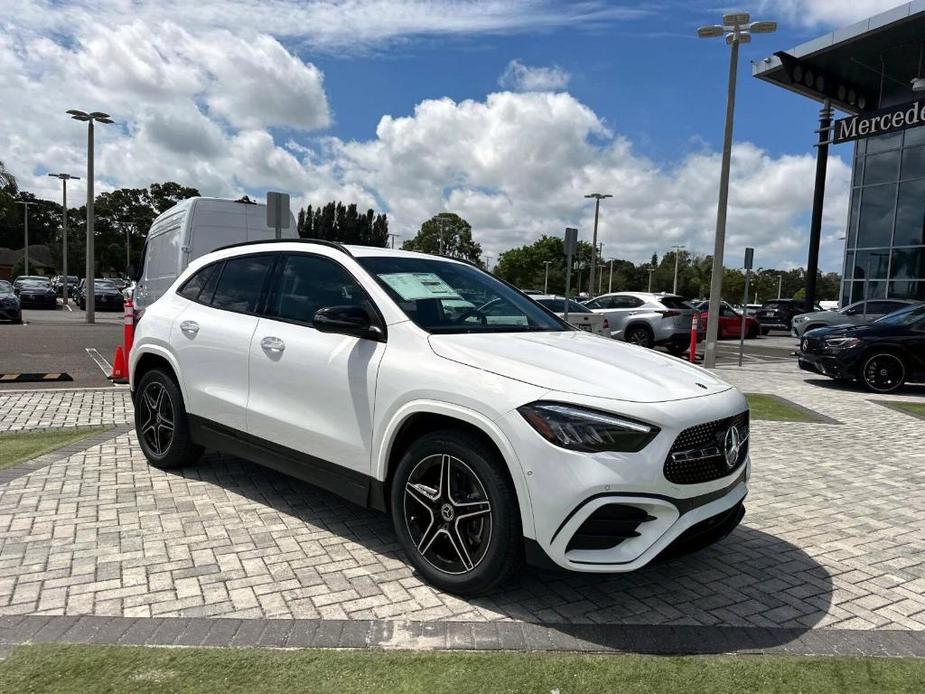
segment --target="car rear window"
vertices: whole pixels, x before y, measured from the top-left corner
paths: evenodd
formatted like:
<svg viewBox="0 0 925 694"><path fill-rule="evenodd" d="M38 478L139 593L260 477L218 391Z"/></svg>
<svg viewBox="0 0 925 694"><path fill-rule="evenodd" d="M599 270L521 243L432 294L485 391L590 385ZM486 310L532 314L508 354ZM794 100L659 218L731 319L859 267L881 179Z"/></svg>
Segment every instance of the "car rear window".
<svg viewBox="0 0 925 694"><path fill-rule="evenodd" d="M659 298L659 302L667 308L672 309L685 309L687 310L692 309L692 305L689 300L675 296L668 296Z"/></svg>
<svg viewBox="0 0 925 694"><path fill-rule="evenodd" d="M235 257L226 261L212 300L212 306L219 309L243 313L253 313L256 309L257 302L262 290L268 271L274 259L268 255Z"/></svg>

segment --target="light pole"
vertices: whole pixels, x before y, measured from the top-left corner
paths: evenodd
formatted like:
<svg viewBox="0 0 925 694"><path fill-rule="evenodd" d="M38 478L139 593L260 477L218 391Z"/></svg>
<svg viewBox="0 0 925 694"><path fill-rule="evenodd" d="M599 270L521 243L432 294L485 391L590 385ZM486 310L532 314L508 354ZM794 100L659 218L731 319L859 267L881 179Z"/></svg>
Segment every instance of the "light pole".
<svg viewBox="0 0 925 694"><path fill-rule="evenodd" d="M552 261L544 261L545 268L544 285L544 294L548 294L548 285L549 267Z"/></svg>
<svg viewBox="0 0 925 694"><path fill-rule="evenodd" d="M738 12L722 16L722 25L703 26L697 29L698 37L705 38L724 37L727 44L731 46L722 160L709 303L709 316L719 316L724 268L723 261L733 127L736 82L739 44L750 42L752 33L769 33L776 31L777 23L771 21L751 22L749 13ZM716 361L716 346L719 320L708 321L704 359L704 368L714 368Z"/></svg>
<svg viewBox="0 0 925 694"><path fill-rule="evenodd" d="M779 273L778 281L779 279L778 286L778 294L777 298L779 299L781 298L782 290L782 279L783 275Z"/></svg>
<svg viewBox="0 0 925 694"><path fill-rule="evenodd" d="M107 113L99 112L87 112L73 109L66 111L73 119L88 123L88 158L87 162L86 245L85 297L86 315L86 323L95 323L95 263L94 240L94 121L103 124L110 124L114 122Z"/></svg>
<svg viewBox="0 0 925 694"><path fill-rule="evenodd" d="M584 196L586 198L595 199L595 214L593 231L590 272L589 277L589 298L593 298L596 259L598 226L600 200L612 197L611 194L592 193Z"/></svg>
<svg viewBox="0 0 925 694"><path fill-rule="evenodd" d="M62 293L63 304L66 308L68 304L68 254L67 250L68 234L67 180L80 180L78 176L73 176L67 173L49 173L48 176L59 178L62 182L63 203L62 234L62 272L63 276Z"/></svg>
<svg viewBox="0 0 925 694"><path fill-rule="evenodd" d="M678 276L679 258L679 254L681 249L686 247L683 245L675 245L671 247L675 252L674 274L673 287L673 294L677 294L678 288Z"/></svg>
<svg viewBox="0 0 925 694"><path fill-rule="evenodd" d="M609 277L608 289L608 293L612 293L613 268L613 264L614 260L612 258L609 262L610 266Z"/></svg>
<svg viewBox="0 0 925 694"><path fill-rule="evenodd" d="M391 244L391 248L394 249L395 247L395 239L400 236L401 236L401 234L393 233L389 233L388 236L390 239Z"/></svg>
<svg viewBox="0 0 925 694"><path fill-rule="evenodd" d="M647 288L648 293L652 293L652 279L654 271L654 268L649 267L647 271L648 271L648 290Z"/></svg>
<svg viewBox="0 0 925 694"><path fill-rule="evenodd" d="M24 206L24 275L29 275L29 239L28 216L28 209L30 205L35 205L37 202L27 201L17 201L17 203Z"/></svg>

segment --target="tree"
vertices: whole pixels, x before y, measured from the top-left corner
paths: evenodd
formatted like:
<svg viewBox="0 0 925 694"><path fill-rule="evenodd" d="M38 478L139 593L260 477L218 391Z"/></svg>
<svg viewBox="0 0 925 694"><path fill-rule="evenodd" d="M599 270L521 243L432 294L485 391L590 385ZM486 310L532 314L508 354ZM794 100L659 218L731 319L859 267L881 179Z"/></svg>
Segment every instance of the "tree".
<svg viewBox="0 0 925 694"><path fill-rule="evenodd" d="M472 226L457 214L447 212L439 214L424 222L415 237L404 242L402 246L403 249L464 259L480 266L484 265L481 258L482 250L480 245L472 239Z"/></svg>
<svg viewBox="0 0 925 694"><path fill-rule="evenodd" d="M300 238L313 238L338 242L346 244L385 247L388 240L388 222L386 214L377 214L371 208L362 214L354 202L345 206L341 201L331 201L323 206L300 209L297 216L297 230Z"/></svg>

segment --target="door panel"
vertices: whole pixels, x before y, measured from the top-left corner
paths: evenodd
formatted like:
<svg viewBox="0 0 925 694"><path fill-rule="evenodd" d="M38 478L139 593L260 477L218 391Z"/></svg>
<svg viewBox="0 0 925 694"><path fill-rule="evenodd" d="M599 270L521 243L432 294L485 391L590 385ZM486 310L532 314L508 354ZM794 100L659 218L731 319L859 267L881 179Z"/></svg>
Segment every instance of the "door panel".
<svg viewBox="0 0 925 694"><path fill-rule="evenodd" d="M373 408L378 367L384 353L385 344L338 334L322 333L311 327L261 318L250 347L250 391L247 408L247 430L250 434L368 475L370 459Z"/></svg>
<svg viewBox="0 0 925 694"><path fill-rule="evenodd" d="M248 380L247 376L249 347L258 319L254 316L223 311L192 302L178 317L171 332L171 343L184 379L186 391L186 405L188 412L241 431L245 429L245 409L247 400Z"/></svg>

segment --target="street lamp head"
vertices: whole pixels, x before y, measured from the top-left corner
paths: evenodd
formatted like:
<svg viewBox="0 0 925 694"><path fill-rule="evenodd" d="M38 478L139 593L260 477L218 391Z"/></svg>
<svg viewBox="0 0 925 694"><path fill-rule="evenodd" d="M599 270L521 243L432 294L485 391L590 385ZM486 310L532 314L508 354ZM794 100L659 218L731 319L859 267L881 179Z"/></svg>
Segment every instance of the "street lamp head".
<svg viewBox="0 0 925 694"><path fill-rule="evenodd" d="M723 27L718 25L714 25L710 26L702 26L697 29L697 33L700 38L713 38L722 36L725 31Z"/></svg>
<svg viewBox="0 0 925 694"><path fill-rule="evenodd" d="M750 15L746 12L735 12L723 16L723 26L738 27L748 24L750 20Z"/></svg>
<svg viewBox="0 0 925 694"><path fill-rule="evenodd" d="M593 193L584 195L585 198L596 199L601 200L599 199L604 199L614 197L610 194Z"/></svg>
<svg viewBox="0 0 925 694"><path fill-rule="evenodd" d="M726 42L729 46L736 40L742 44L751 43L751 37L750 33L746 31L740 32L727 34L726 38Z"/></svg>
<svg viewBox="0 0 925 694"><path fill-rule="evenodd" d="M74 109L66 111L66 113L72 116L73 119L85 122L90 121L94 121L105 124L109 124L115 122L111 119L110 115L102 112L93 112L89 113L79 110Z"/></svg>
<svg viewBox="0 0 925 694"><path fill-rule="evenodd" d="M757 21L749 24L747 28L750 33L774 33L777 29L777 22L773 21Z"/></svg>
<svg viewBox="0 0 925 694"><path fill-rule="evenodd" d="M76 109L72 109L67 111L66 113L72 116L73 119L81 121L89 121L91 118L91 116L85 112Z"/></svg>

